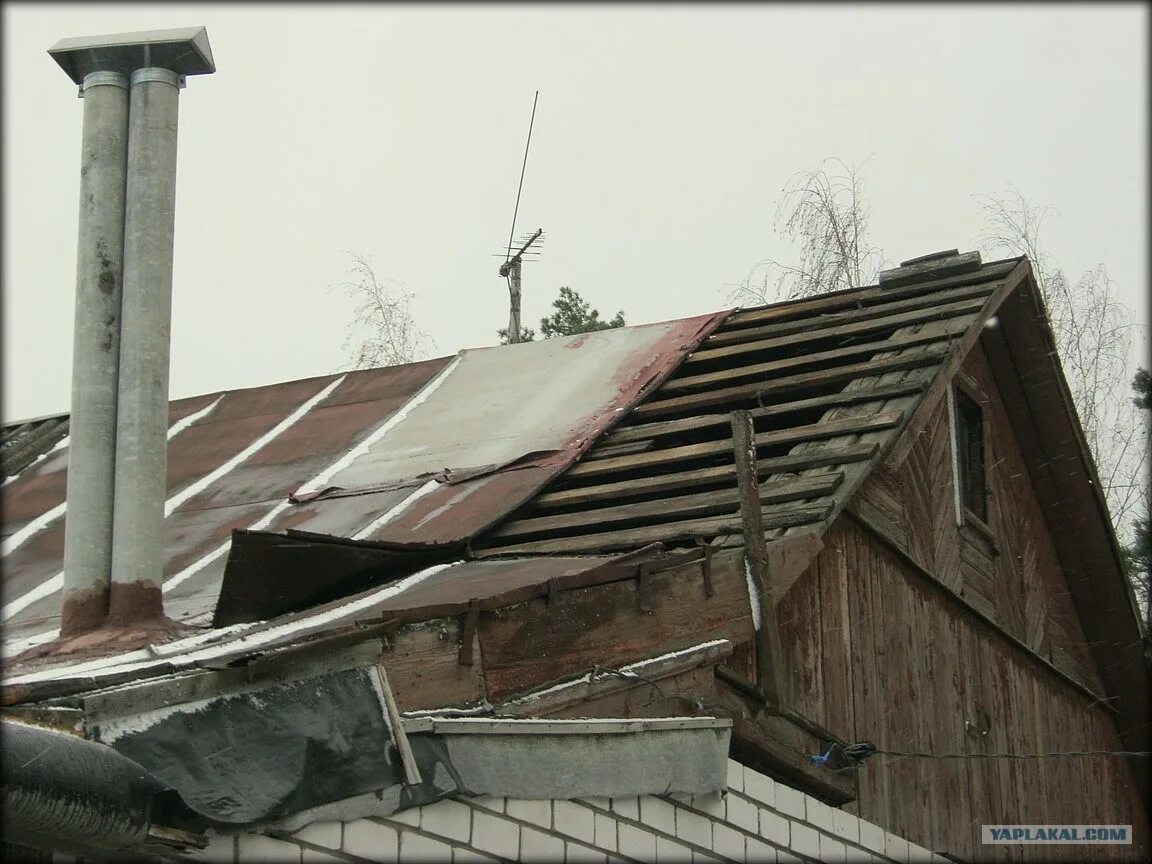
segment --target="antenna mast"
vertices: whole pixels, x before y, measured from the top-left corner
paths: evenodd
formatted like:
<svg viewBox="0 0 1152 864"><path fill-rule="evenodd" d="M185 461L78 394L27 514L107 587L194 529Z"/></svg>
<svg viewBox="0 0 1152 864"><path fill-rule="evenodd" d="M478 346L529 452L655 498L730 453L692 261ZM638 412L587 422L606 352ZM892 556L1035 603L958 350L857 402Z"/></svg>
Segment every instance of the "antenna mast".
<svg viewBox="0 0 1152 864"><path fill-rule="evenodd" d="M533 243L542 237L544 229L538 229L524 244L517 253L499 268L499 274L508 279L510 296L510 311L508 335L509 344L520 342L521 327L520 323L521 297L521 269L522 257Z"/></svg>
<svg viewBox="0 0 1152 864"><path fill-rule="evenodd" d="M513 344L521 341L520 309L521 305L521 265L525 254L535 254L529 251L534 242L541 241L543 230L539 229L523 243L516 253L512 255L513 239L523 183L539 91L535 93L514 211L504 262L499 269L499 275L505 278L508 284L510 299L510 310L508 332L508 343Z"/></svg>

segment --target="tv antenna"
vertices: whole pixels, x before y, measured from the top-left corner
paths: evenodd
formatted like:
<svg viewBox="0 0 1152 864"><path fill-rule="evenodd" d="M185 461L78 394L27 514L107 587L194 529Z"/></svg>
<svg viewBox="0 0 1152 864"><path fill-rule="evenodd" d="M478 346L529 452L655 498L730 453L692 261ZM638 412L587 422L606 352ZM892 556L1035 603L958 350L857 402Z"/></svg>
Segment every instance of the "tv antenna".
<svg viewBox="0 0 1152 864"><path fill-rule="evenodd" d="M510 310L508 332L508 343L513 344L521 341L520 309L521 305L521 265L524 260L538 255L539 246L543 243L543 229L539 229L530 236L522 237L518 242L519 248L513 255L515 229L535 114L539 91L535 93L511 228L504 256L505 260L499 269L499 275L505 278L508 284L510 299Z"/></svg>

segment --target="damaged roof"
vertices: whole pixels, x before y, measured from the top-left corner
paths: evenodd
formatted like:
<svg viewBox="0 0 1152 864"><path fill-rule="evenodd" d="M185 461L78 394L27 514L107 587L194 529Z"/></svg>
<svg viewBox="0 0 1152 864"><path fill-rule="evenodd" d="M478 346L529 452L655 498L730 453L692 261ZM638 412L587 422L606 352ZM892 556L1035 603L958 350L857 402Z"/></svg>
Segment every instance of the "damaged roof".
<svg viewBox="0 0 1152 864"><path fill-rule="evenodd" d="M739 535L742 529L733 444L732 413L747 410L753 427L764 526L769 540L821 534L838 514L869 470L895 443L923 402L932 382L949 377L988 320L1023 276L1018 259L981 266L975 254L964 271L942 277L932 271L917 279L828 294L734 313L679 368L556 482L475 545L486 555L570 553L632 548L639 542L681 542L699 536Z"/></svg>
<svg viewBox="0 0 1152 864"><path fill-rule="evenodd" d="M177 400L170 410L165 586L167 615L179 621L202 626L249 609L257 619L352 593L366 586L364 570L377 582L382 561L389 559L392 579L459 556L467 542L516 508L573 461L675 367L725 315L719 314L504 347L464 350L454 357ZM46 451L4 489L3 540L4 637L7 654L52 637L58 630L68 448ZM290 599L276 594L285 584L279 573L257 572L248 563L267 563L266 550L240 546L253 534L233 532L269 532L294 539L269 553L310 549L338 555L330 540L349 541L340 562L311 576ZM222 584L230 605L217 610ZM310 561L302 550L289 559Z"/></svg>
<svg viewBox="0 0 1152 864"><path fill-rule="evenodd" d="M547 591L552 583L613 567L630 569L668 549L738 546L743 532L733 447L733 413L747 412L777 596L786 590L820 548L820 538L878 461L904 449L985 327L1001 313L1012 328L1036 328L1035 289L1026 258L981 264L978 254L950 253L907 262L876 285L751 309L517 345L463 351L455 357L180 400L171 409L166 604L168 615L192 625L225 628L256 623L291 639L385 614L428 618ZM57 630L67 447L56 445L6 485L3 529L5 650L8 655L53 638ZM1057 435L1035 459L1066 451L1068 456L1036 471L1066 470L1083 450L1052 407L1041 435ZM1074 584L1082 614L1102 620L1128 597L1108 586L1108 610ZM1103 508L1098 530L1057 541L1117 548ZM1040 349L1021 356L1018 367L1038 379L1055 360ZM1095 489L1070 472L1054 480L1089 496ZM277 628L302 616L315 626ZM21 678L21 669L8 664L8 682ZM129 663L124 675L149 674ZM230 630L209 638L231 640Z"/></svg>

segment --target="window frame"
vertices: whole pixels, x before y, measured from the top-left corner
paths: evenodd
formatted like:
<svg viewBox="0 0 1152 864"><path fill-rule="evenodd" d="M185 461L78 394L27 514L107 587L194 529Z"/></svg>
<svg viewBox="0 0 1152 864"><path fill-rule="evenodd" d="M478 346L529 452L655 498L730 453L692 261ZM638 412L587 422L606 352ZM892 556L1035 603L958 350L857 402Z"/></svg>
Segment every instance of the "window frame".
<svg viewBox="0 0 1152 864"><path fill-rule="evenodd" d="M990 505L989 469L991 465L989 424L987 418L989 403L987 398L974 386L975 382L967 381L957 374L948 390L948 406L955 516L957 526L971 525L990 539L994 539L993 532L987 521ZM981 517L969 504L970 498L966 498L961 468L960 440L961 420L961 407L957 398L958 392L971 402L979 412L980 426L980 447L982 459L981 472L981 489L985 516Z"/></svg>

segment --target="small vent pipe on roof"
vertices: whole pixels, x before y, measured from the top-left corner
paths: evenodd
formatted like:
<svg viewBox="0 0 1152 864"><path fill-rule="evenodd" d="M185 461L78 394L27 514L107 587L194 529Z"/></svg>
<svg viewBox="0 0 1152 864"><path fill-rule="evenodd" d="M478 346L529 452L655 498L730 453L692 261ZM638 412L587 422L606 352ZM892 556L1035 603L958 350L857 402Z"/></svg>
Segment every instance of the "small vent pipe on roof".
<svg viewBox="0 0 1152 864"><path fill-rule="evenodd" d="M167 446L168 385L178 94L186 75L210 74L215 68L205 27L63 39L48 51L80 89L85 100L70 454L61 636L71 636L111 623L123 626L163 617L161 585L163 565Z"/></svg>

